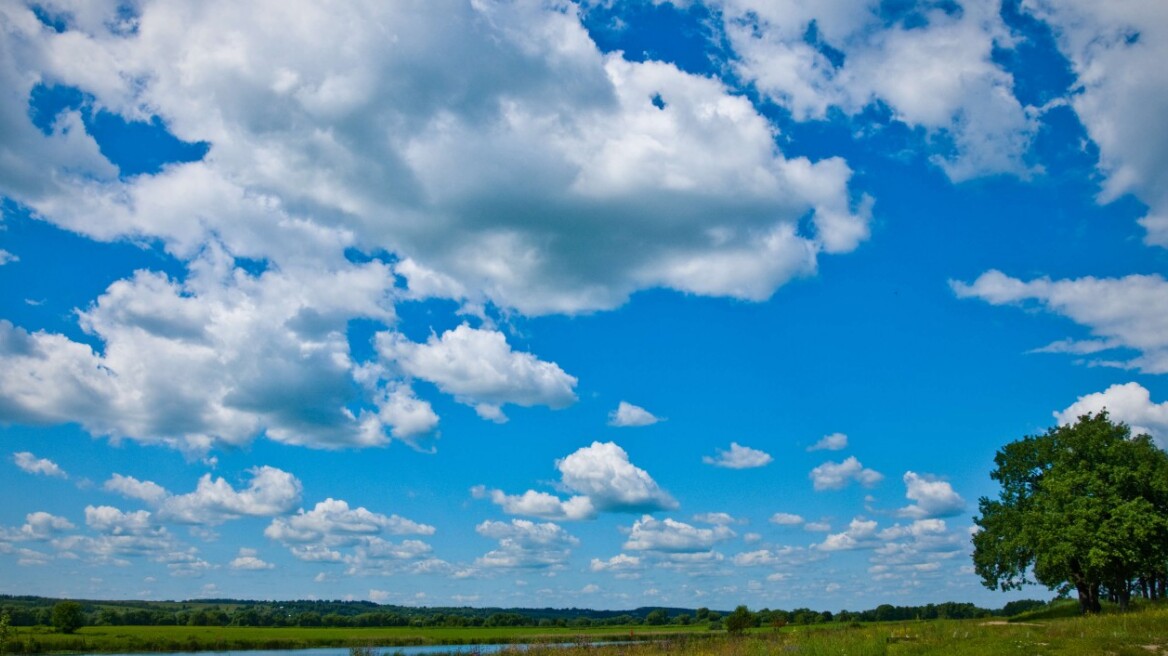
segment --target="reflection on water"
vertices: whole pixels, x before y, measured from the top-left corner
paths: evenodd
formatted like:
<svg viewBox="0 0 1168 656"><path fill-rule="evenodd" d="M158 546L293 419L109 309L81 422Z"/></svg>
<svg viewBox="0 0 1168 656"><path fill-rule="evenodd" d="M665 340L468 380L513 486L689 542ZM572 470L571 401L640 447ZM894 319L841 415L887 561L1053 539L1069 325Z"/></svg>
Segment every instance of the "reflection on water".
<svg viewBox="0 0 1168 656"><path fill-rule="evenodd" d="M459 645L427 645L371 647L369 656L436 656L441 654L464 655L490 655L508 649L519 651L534 645L516 644L463 644ZM276 650L244 650L185 652L166 652L165 656L351 656L351 650L346 647ZM569 646L575 643L540 643L539 646ZM105 654L89 656L144 656L140 654Z"/></svg>

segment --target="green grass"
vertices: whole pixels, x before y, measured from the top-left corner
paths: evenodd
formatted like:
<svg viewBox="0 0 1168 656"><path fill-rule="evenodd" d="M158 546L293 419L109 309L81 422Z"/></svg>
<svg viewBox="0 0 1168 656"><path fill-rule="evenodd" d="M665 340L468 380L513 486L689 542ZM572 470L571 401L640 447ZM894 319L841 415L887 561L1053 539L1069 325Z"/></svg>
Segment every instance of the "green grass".
<svg viewBox="0 0 1168 656"><path fill-rule="evenodd" d="M154 626L83 627L73 634L56 633L44 627L16 629L6 648L6 653L93 652L212 651L258 649L297 649L318 647L391 646L442 644L475 644L542 641L575 642L583 636L595 640L612 640L645 639L705 631L705 627L652 627L540 628L431 627L427 628L398 627L376 628L297 628Z"/></svg>
<svg viewBox="0 0 1168 656"><path fill-rule="evenodd" d="M852 625L835 624L755 630L741 637L709 632L702 627L632 627L611 627L587 629L487 628L383 628L377 629L185 627L88 627L73 635L54 634L45 629L18 631L6 647L9 654L19 645L22 653L58 651L92 652L181 651L338 646L401 646L413 644L466 644L504 642L566 642L579 644L567 647L536 646L522 653L526 656L765 656L791 653L799 656L944 654L958 656L1017 654L1148 656L1168 655L1168 603L1129 612L1012 622L997 620L943 620ZM653 637L652 641L599 647L584 644L595 639L628 639L630 629L638 638Z"/></svg>

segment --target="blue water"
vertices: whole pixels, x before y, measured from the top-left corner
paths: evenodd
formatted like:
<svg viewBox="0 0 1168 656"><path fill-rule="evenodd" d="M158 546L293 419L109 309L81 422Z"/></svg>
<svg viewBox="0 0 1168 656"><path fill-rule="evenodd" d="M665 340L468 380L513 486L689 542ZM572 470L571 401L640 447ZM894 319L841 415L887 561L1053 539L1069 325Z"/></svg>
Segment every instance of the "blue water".
<svg viewBox="0 0 1168 656"><path fill-rule="evenodd" d="M530 646L523 644L464 644L460 645L426 645L373 647L374 656L426 656L444 654L462 655L495 654L507 649L522 650ZM350 649L345 647L289 650L242 650L187 652L166 652L166 656L350 656ZM540 643L541 646L568 646L574 643ZM102 656L144 656L141 654L103 654Z"/></svg>

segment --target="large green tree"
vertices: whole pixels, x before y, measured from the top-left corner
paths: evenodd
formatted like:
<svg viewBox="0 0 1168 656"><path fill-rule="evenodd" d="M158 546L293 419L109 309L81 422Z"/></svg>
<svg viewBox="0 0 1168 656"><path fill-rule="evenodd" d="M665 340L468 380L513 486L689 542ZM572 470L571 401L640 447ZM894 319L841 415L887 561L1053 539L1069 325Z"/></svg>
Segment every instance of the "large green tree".
<svg viewBox="0 0 1168 656"><path fill-rule="evenodd" d="M1082 612L1099 612L1101 589L1126 608L1134 590L1148 596L1163 594L1168 560L1168 457L1146 434L1133 437L1127 424L1113 422L1105 411L1081 416L1075 424L1052 428L1042 435L1026 437L1005 446L996 455L992 478L1002 484L999 499L980 498L980 516L974 519L980 530L973 537L975 569L988 588L1015 589L1033 581L1055 589L1076 589Z"/></svg>
<svg viewBox="0 0 1168 656"><path fill-rule="evenodd" d="M62 601L55 604L52 609L52 624L54 628L63 633L72 633L77 629L84 625L85 618L83 609L80 603L73 601Z"/></svg>

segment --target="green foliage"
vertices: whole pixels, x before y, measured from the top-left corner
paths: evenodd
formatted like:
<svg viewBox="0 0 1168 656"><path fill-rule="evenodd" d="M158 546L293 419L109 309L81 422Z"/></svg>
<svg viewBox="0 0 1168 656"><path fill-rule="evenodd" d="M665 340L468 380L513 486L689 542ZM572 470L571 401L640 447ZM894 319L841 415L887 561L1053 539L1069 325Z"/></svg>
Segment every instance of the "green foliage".
<svg viewBox="0 0 1168 656"><path fill-rule="evenodd" d="M644 621L648 625L658 626L667 624L669 620L668 612L663 609L656 609L647 614Z"/></svg>
<svg viewBox="0 0 1168 656"><path fill-rule="evenodd" d="M0 654L4 653L7 644L10 638L12 631L10 623L10 616L7 611L0 611Z"/></svg>
<svg viewBox="0 0 1168 656"><path fill-rule="evenodd" d="M740 604L733 612L726 616L724 622L727 631L732 634L741 634L747 629L757 625L756 617L750 612L746 606Z"/></svg>
<svg viewBox="0 0 1168 656"><path fill-rule="evenodd" d="M1152 580L1152 590L1162 589L1168 576L1168 454L1157 448L1146 434L1132 438L1126 424L1111 422L1106 412L1083 416L1074 425L1057 427L1040 436L1029 436L1005 446L996 456L992 478L1002 485L998 500L980 499L980 516L974 519L981 529L974 537L974 567L988 588L1015 589L1032 580L1054 589L1069 586L1077 591L1082 612L1099 612L1101 588L1125 608L1137 583Z"/></svg>
<svg viewBox="0 0 1168 656"><path fill-rule="evenodd" d="M74 601L61 601L53 606L52 613L52 626L59 632L68 634L72 633L85 624L85 619L84 612L81 604Z"/></svg>

